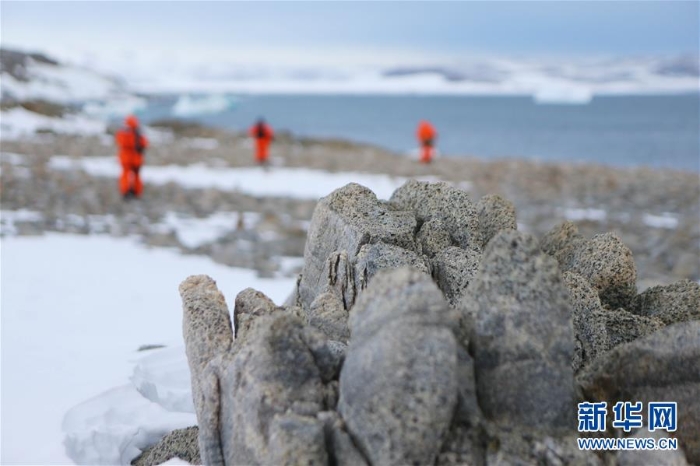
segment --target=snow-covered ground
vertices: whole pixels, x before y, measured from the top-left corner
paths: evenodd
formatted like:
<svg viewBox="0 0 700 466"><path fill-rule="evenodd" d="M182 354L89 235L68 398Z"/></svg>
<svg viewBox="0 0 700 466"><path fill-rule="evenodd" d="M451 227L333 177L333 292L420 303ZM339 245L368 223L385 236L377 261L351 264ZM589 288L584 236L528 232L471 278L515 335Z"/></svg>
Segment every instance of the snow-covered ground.
<svg viewBox="0 0 700 466"><path fill-rule="evenodd" d="M106 123L102 120L92 117L76 114L67 115L61 118L42 115L18 107L0 112L0 137L3 139L14 139L27 136L32 136L39 130L61 133L90 135L104 134L106 127Z"/></svg>
<svg viewBox="0 0 700 466"><path fill-rule="evenodd" d="M23 81L18 80L8 73L3 73L1 86L3 94L11 95L16 100L42 99L54 102L68 103L93 99L104 99L110 97L122 97L125 93L125 87L116 80L105 76L83 67L66 64L57 65L38 62L28 57L26 66L27 80Z"/></svg>
<svg viewBox="0 0 700 466"><path fill-rule="evenodd" d="M187 188L214 188L230 191L235 191L256 196L269 196L290 197L300 199L318 199L351 182L359 183L371 189L381 199L388 199L395 190L406 182L406 178L383 175L348 172L331 173L314 169L277 167L267 170L256 167L228 168L212 168L200 163L187 166L145 166L142 171L142 177L145 183L161 185L173 182ZM117 178L121 169L115 157L93 157L78 159L65 156L53 156L48 164L51 168L65 170L83 170L94 176ZM425 181L438 181L433 177L419 178Z"/></svg>
<svg viewBox="0 0 700 466"><path fill-rule="evenodd" d="M175 411L188 395L182 391L184 359L177 356L181 342L181 305L177 287L187 275L205 273L215 278L231 306L237 292L248 286L261 290L277 302L282 302L293 287L294 279L260 279L253 271L226 267L202 257L182 256L171 250L149 249L135 243L133 239L118 239L102 236L79 236L49 234L38 237L11 237L0 240L2 267L2 451L1 464L69 464L71 460L63 443L68 435L71 457L90 464L113 464L128 461L146 442L162 435L171 428L194 424L193 414ZM139 346L148 344L166 344L168 349L137 352Z"/></svg>

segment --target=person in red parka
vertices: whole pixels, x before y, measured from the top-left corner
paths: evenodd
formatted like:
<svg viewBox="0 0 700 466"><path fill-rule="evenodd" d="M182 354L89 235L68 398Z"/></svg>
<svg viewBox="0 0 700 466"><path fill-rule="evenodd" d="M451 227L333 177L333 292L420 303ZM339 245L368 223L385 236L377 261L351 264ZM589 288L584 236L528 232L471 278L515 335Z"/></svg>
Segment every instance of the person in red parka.
<svg viewBox="0 0 700 466"><path fill-rule="evenodd" d="M425 163L430 163L433 156L433 149L437 135L435 128L427 121L421 120L416 131L416 136L421 146L420 162Z"/></svg>
<svg viewBox="0 0 700 466"><path fill-rule="evenodd" d="M249 133L256 141L256 154L255 159L258 164L265 165L268 159L268 151L270 143L274 138L274 133L270 126L261 118L250 128Z"/></svg>
<svg viewBox="0 0 700 466"><path fill-rule="evenodd" d="M145 150L148 146L148 141L146 137L141 134L138 119L133 115L128 115L125 120L125 126L117 131L115 138L119 151L119 158L122 168L122 174L119 181L119 188L124 199L128 199L141 196L143 189L143 185L139 173L143 163L144 154Z"/></svg>

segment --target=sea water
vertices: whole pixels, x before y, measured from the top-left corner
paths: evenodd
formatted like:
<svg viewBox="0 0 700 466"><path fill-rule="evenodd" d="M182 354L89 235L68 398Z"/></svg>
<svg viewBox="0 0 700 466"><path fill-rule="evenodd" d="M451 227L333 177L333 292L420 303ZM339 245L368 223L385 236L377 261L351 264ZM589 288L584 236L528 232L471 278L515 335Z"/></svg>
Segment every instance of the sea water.
<svg viewBox="0 0 700 466"><path fill-rule="evenodd" d="M177 116L227 129L244 130L259 117L264 117L277 131L286 130L296 135L323 138L338 138L374 144L404 154L410 153L416 146L414 131L420 119L429 119L438 131L437 145L442 155L451 157L474 156L483 158L518 157L547 161L588 162L620 166L642 166L672 168L688 171L700 171L700 96L696 94L658 96L597 96L586 104L539 104L530 97L513 97L337 95L259 95L227 96L231 105L211 111L203 111ZM183 96L170 96L149 107L143 116L146 121L176 116L173 111ZM212 96L198 96L205 100Z"/></svg>

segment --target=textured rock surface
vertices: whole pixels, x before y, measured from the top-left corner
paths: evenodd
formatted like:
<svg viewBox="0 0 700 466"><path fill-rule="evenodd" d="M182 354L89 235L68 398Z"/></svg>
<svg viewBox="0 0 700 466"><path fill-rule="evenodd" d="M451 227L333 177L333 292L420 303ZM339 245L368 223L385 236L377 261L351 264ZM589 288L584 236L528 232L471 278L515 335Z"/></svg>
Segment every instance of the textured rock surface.
<svg viewBox="0 0 700 466"><path fill-rule="evenodd" d="M626 246L612 233L585 239L571 222L554 229L540 241L515 229L515 215L507 201L497 196L483 197L475 208L466 193L443 183L433 184L411 181L395 192L390 202L379 201L368 189L350 184L319 201L310 229L303 274L287 304L278 307L262 293L246 288L234 300L235 340L224 300L209 277L192 277L183 282L184 332L193 374L202 460L208 464L302 464L371 465L398 464L480 465L501 464L628 464L656 457L578 451L575 432L576 401L678 401L681 430L676 433L689 460L699 462L700 376L700 337L696 315L697 285L689 281L653 288L635 297L636 266Z"/></svg>
<svg viewBox="0 0 700 466"><path fill-rule="evenodd" d="M350 332L348 324L348 312L344 307L342 300L334 293L328 292L319 295L312 303L306 317L309 324L321 331L331 339L343 342L347 342L350 337Z"/></svg>
<svg viewBox="0 0 700 466"><path fill-rule="evenodd" d="M434 218L441 219L451 237L454 244L462 248L480 251L482 242L477 210L468 193L443 182L437 183L432 183L410 180L394 192L390 200L392 204L403 210L409 210L415 212L416 218L421 224Z"/></svg>
<svg viewBox="0 0 700 466"><path fill-rule="evenodd" d="M451 246L439 252L431 261L433 272L433 276L438 285L450 303L456 305L463 297L469 283L476 274L478 269L481 258L481 253L471 250L463 249Z"/></svg>
<svg viewBox="0 0 700 466"><path fill-rule="evenodd" d="M427 257L431 258L446 248L452 246L452 240L447 228L442 220L438 218L431 218L422 224L416 236L416 240L421 251Z"/></svg>
<svg viewBox="0 0 700 466"><path fill-rule="evenodd" d="M574 350L572 320L567 290L561 280L556 261L541 251L535 237L515 231L500 232L487 246L478 274L469 286L464 305L475 320L471 344L474 357L479 401L486 417L500 425L509 426L516 425L556 430L571 428L575 411L573 375L571 366Z"/></svg>
<svg viewBox="0 0 700 466"><path fill-rule="evenodd" d="M633 310L637 314L644 316L656 317L666 324L695 320L700 320L700 284L688 280L684 280L667 286L657 286L649 289L637 296Z"/></svg>
<svg viewBox="0 0 700 466"><path fill-rule="evenodd" d="M233 354L228 354L215 365L210 365L212 382L205 391L207 396L219 396L220 405L213 404L203 421L220 413L217 422L203 422L198 415L202 458L208 464L217 464L217 441L225 464L273 464L293 454L302 455L302 443L297 441L294 432L304 439L303 449L320 450L322 445L305 443L311 441L322 442L323 438L309 432L319 431L313 427L315 415L323 409L324 402L322 378L313 353L305 340L305 329L301 321L295 316L280 314L263 320L254 326L246 344ZM308 417L308 420L294 422L294 415ZM270 447L274 433L274 448Z"/></svg>
<svg viewBox="0 0 700 466"><path fill-rule="evenodd" d="M617 451L617 466L661 465L668 466L687 466L688 463L682 450L627 450ZM650 433L647 429L639 429L630 436L633 438L654 438L657 442L662 439L666 439L670 436L663 431L656 430Z"/></svg>
<svg viewBox="0 0 700 466"><path fill-rule="evenodd" d="M371 278L380 270L388 268L396 268L404 266L410 266L419 270L425 273L429 273L429 268L423 257L413 252L400 247L381 243L375 243L377 244L365 245L360 249L356 259L355 272L355 285L357 290L362 290L366 288L370 282Z"/></svg>
<svg viewBox="0 0 700 466"><path fill-rule="evenodd" d="M233 333L228 308L224 297L218 289L214 280L204 274L189 277L180 284L179 289L183 304L183 334L191 377L193 398L195 407L198 417L203 414L204 397L200 385L203 375L208 364L217 356L227 352L231 347L233 339Z"/></svg>
<svg viewBox="0 0 700 466"><path fill-rule="evenodd" d="M339 409L355 442L372 464L430 464L435 460L450 424L457 401L457 343L450 327L455 324L453 315L439 290L427 274L411 269L403 268L378 273L366 291L361 295L351 316L351 326L353 337L341 375Z"/></svg>
<svg viewBox="0 0 700 466"><path fill-rule="evenodd" d="M481 198L477 204L476 209L477 209L482 240L482 247L485 247L488 242L499 232L503 230L517 230L517 225L515 207L511 202L496 194L489 194Z"/></svg>
<svg viewBox="0 0 700 466"><path fill-rule="evenodd" d="M601 235L597 235L576 250L570 270L584 276L598 292L602 302L613 308L618 307L629 308L632 299L636 294L636 268L630 249L626 247L615 233L607 233Z"/></svg>
<svg viewBox="0 0 700 466"><path fill-rule="evenodd" d="M167 435L157 444L145 450L140 456L133 460L131 464L135 466L152 466L159 465L173 458L178 458L194 465L202 464L199 453L198 438L198 427L194 426L188 428L176 430Z"/></svg>
<svg viewBox="0 0 700 466"><path fill-rule="evenodd" d="M414 232L416 228L416 220L412 213L391 210L385 205L379 202L371 190L356 184L350 184L337 190L320 200L313 214L304 254L304 266L299 287L299 296L301 304L305 308L309 306L319 292L319 287L326 287L323 272L328 257L335 251L345 251L351 261L356 256L363 245L380 242L396 245L410 250L414 249Z"/></svg>
<svg viewBox="0 0 700 466"><path fill-rule="evenodd" d="M568 221L559 225L544 235L540 242L541 249L548 254L556 258L562 270L568 270L571 266L574 259L574 255L578 248L585 242L585 238L580 234L577 227L573 222Z"/></svg>
<svg viewBox="0 0 700 466"><path fill-rule="evenodd" d="M598 293L603 305L614 309L620 307L629 309L636 294L636 266L631 251L614 232L596 235L588 241L580 234L576 226L571 222L566 222L552 230L543 237L540 244L542 250L556 258L562 271L569 271L574 272L584 277Z"/></svg>
<svg viewBox="0 0 700 466"><path fill-rule="evenodd" d="M260 316L273 314L277 306L267 296L260 292L251 288L246 288L237 295L233 314L235 334L235 338L240 338L240 336L247 332L255 319Z"/></svg>
<svg viewBox="0 0 700 466"><path fill-rule="evenodd" d="M646 404L651 401L676 401L678 405L678 425L682 427L676 433L690 463L700 462L700 369L700 321L692 321L672 325L650 335L632 342L620 345L582 371L577 378L583 396L587 399L612 403L619 401L641 401Z"/></svg>
<svg viewBox="0 0 700 466"><path fill-rule="evenodd" d="M605 324L601 321L603 310L597 292L593 289L585 278L572 272L563 272L563 281L569 292L573 315L573 325L576 342L576 348L572 365L573 371L578 371L583 364L595 359L610 348L610 340Z"/></svg>

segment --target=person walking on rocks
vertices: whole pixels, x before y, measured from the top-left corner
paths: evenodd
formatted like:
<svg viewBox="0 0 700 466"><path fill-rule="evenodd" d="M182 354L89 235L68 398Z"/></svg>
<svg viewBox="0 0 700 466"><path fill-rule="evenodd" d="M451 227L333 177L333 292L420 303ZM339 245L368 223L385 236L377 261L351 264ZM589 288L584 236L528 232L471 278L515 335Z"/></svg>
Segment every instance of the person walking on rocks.
<svg viewBox="0 0 700 466"><path fill-rule="evenodd" d="M426 120L421 120L416 131L416 135L420 145L421 145L421 151L419 157L419 161L426 164L431 162L433 157L435 140L437 136L437 133L434 127Z"/></svg>
<svg viewBox="0 0 700 466"><path fill-rule="evenodd" d="M255 160L260 165L266 165L268 160L268 151L270 143L274 138L274 133L270 126L261 118L250 128L249 133L256 141L256 153Z"/></svg>
<svg viewBox="0 0 700 466"><path fill-rule="evenodd" d="M119 149L119 158L122 168L122 172L119 182L119 188L121 193L125 200L140 197L143 191L143 187L139 172L143 163L144 154L145 150L148 146L148 141L146 137L141 134L138 120L134 115L130 115L125 118L125 127L118 130L115 136L116 143Z"/></svg>

